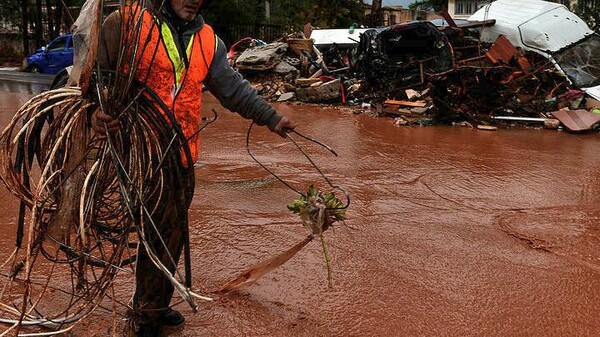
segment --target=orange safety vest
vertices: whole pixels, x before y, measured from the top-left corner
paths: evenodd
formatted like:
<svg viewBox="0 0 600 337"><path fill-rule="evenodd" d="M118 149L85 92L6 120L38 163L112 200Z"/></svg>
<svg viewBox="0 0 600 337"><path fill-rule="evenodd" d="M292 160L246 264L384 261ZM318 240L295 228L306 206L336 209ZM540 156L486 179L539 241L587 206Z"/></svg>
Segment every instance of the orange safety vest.
<svg viewBox="0 0 600 337"><path fill-rule="evenodd" d="M186 49L187 57L189 61L187 68L184 59L180 54L170 29L166 23L162 22L147 10L140 11L140 7L125 7L124 12L130 15L123 15L125 35L134 34L135 29L129 29L127 22L134 23L139 20L130 20L142 15L141 32L138 41L138 51L135 59L138 66L135 76L136 80L146 84L149 88L153 90L173 113L187 139L199 129L201 117L202 81L206 78L216 50L216 36L212 28L205 24L200 31L196 32L191 38ZM188 141L193 163L198 159L199 137L198 134Z"/></svg>

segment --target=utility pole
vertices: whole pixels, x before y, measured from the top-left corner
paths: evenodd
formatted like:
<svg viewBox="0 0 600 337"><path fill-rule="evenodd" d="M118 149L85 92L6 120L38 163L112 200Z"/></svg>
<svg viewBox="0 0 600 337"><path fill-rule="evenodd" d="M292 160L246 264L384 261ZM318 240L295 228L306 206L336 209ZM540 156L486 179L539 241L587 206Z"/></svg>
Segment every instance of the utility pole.
<svg viewBox="0 0 600 337"><path fill-rule="evenodd" d="M271 16L271 2L267 0L265 2L264 0L265 8L265 18L267 22L270 22Z"/></svg>

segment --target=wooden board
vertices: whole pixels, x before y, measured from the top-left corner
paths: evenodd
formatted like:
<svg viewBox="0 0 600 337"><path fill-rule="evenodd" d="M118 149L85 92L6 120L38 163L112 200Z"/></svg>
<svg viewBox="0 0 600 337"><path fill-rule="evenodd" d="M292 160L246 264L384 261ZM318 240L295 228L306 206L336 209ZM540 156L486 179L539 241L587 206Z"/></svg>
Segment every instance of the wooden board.
<svg viewBox="0 0 600 337"><path fill-rule="evenodd" d="M386 100L384 104L389 105L403 106L416 107L426 107L427 103L423 101L418 101L414 102L410 101L387 100Z"/></svg>
<svg viewBox="0 0 600 337"><path fill-rule="evenodd" d="M504 35L500 35L495 42L486 55L491 62L495 64L500 63L508 64L508 63L513 57L517 55L518 51L514 46Z"/></svg>
<svg viewBox="0 0 600 337"><path fill-rule="evenodd" d="M497 129L497 127L486 125L477 125L477 129L485 131L496 131Z"/></svg>

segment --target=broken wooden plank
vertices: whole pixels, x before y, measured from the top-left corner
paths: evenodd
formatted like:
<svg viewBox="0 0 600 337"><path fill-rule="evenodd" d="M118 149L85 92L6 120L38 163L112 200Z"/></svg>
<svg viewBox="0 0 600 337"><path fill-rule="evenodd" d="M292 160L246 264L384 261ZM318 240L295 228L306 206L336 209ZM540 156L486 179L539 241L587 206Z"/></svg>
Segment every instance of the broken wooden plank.
<svg viewBox="0 0 600 337"><path fill-rule="evenodd" d="M313 51L313 40L311 39L300 39L289 38L287 41L289 48L293 51L298 55L302 55L302 50L304 50L310 53Z"/></svg>
<svg viewBox="0 0 600 337"><path fill-rule="evenodd" d="M456 23L449 13L447 9L447 6L443 6L442 10L440 13L443 18L448 24L449 27L456 28L458 27Z"/></svg>
<svg viewBox="0 0 600 337"><path fill-rule="evenodd" d="M528 59L524 56L518 56L517 58L517 62L521 69L526 73L528 73L532 66Z"/></svg>
<svg viewBox="0 0 600 337"><path fill-rule="evenodd" d="M477 129L485 131L496 131L497 129L497 127L486 125L477 125Z"/></svg>
<svg viewBox="0 0 600 337"><path fill-rule="evenodd" d="M495 25L496 21L495 19L487 19L489 20L481 21L470 21L466 23L457 24L457 28L462 28L460 29L469 28L475 28L487 26L487 27Z"/></svg>
<svg viewBox="0 0 600 337"><path fill-rule="evenodd" d="M412 102L413 101L395 100L386 100L384 104L391 105L401 106L418 107L423 107L427 106L427 102L422 101L418 101Z"/></svg>
<svg viewBox="0 0 600 337"><path fill-rule="evenodd" d="M309 86L314 83L322 81L318 78L298 78L296 81L296 85L299 86Z"/></svg>
<svg viewBox="0 0 600 337"><path fill-rule="evenodd" d="M586 99L585 108L589 110L600 108L600 101L594 99L590 97L586 97Z"/></svg>
<svg viewBox="0 0 600 337"><path fill-rule="evenodd" d="M510 60L518 54L518 50L516 48L504 35L500 35L490 49L486 54L487 58L494 64L501 63L508 64Z"/></svg>

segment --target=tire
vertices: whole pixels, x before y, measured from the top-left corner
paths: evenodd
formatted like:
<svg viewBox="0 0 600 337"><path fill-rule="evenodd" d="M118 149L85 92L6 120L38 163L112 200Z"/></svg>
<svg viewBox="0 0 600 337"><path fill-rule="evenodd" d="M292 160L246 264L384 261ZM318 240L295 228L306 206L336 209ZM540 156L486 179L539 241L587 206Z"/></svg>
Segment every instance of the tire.
<svg viewBox="0 0 600 337"><path fill-rule="evenodd" d="M50 89L55 89L65 87L69 79L69 73L67 70L63 70L57 74L52 83Z"/></svg>
<svg viewBox="0 0 600 337"><path fill-rule="evenodd" d="M26 72L37 73L41 73L41 69L36 65L35 64L31 65L28 65L25 70Z"/></svg>

